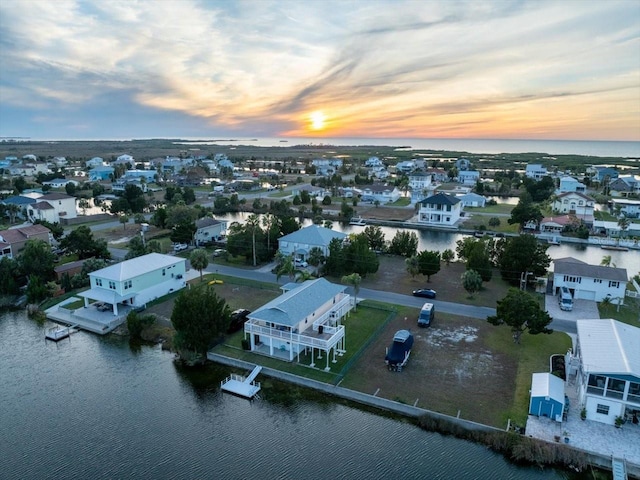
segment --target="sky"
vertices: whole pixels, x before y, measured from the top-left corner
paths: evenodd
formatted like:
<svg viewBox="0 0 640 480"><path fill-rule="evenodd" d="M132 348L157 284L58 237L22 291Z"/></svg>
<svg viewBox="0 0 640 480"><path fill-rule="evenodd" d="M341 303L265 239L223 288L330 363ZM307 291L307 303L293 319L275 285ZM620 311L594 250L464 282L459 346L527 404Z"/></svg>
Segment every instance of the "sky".
<svg viewBox="0 0 640 480"><path fill-rule="evenodd" d="M96 0L1 0L0 7L0 137L28 137L36 139L225 138L281 137L440 138L552 139L569 140L640 140L640 0L542 0L298 1Z"/></svg>

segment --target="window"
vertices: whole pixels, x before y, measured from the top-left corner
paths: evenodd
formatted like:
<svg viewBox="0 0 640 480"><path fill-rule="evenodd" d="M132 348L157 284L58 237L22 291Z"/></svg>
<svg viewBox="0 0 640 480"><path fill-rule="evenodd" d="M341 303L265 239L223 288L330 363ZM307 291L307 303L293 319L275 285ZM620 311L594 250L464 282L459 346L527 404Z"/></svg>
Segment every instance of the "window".
<svg viewBox="0 0 640 480"><path fill-rule="evenodd" d="M124 286L125 290L126 289L132 288L132 280L127 280L129 281L125 281Z"/></svg>
<svg viewBox="0 0 640 480"><path fill-rule="evenodd" d="M602 284L600 283L602 283L602 279L594 279L594 283Z"/></svg>
<svg viewBox="0 0 640 480"><path fill-rule="evenodd" d="M109 281L109 287L110 289L114 289L114 291L116 287L115 282L111 281Z"/></svg>
<svg viewBox="0 0 640 480"><path fill-rule="evenodd" d="M572 276L568 275L564 275L564 282L577 283L581 283L581 277Z"/></svg>
<svg viewBox="0 0 640 480"><path fill-rule="evenodd" d="M620 284L619 282L609 281L609 287L618 288Z"/></svg>
<svg viewBox="0 0 640 480"><path fill-rule="evenodd" d="M600 414L608 415L609 411L609 406L607 405L597 404L597 407L596 412Z"/></svg>
<svg viewBox="0 0 640 480"><path fill-rule="evenodd" d="M166 274L166 269L162 269L162 276L165 276Z"/></svg>
<svg viewBox="0 0 640 480"><path fill-rule="evenodd" d="M96 279L96 285L98 286L102 286L102 279Z"/></svg>

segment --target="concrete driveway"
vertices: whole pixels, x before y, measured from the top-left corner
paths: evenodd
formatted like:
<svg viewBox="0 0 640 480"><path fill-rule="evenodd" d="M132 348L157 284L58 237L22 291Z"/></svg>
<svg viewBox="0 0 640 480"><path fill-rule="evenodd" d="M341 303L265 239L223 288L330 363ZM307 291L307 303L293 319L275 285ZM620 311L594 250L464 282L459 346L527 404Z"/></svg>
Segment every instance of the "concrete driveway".
<svg viewBox="0 0 640 480"><path fill-rule="evenodd" d="M600 319L596 301L578 299L574 299L572 311L562 311L559 306L558 301L558 297L553 295L545 295L545 309L554 320L570 320L574 321L580 319Z"/></svg>

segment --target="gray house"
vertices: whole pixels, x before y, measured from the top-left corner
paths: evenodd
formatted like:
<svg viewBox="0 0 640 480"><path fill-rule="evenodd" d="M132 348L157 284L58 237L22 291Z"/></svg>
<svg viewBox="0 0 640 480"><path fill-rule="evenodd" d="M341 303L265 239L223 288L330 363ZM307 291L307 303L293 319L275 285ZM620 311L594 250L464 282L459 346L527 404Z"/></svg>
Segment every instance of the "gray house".
<svg viewBox="0 0 640 480"><path fill-rule="evenodd" d="M290 234L284 236L279 239L279 251L283 254L288 255L292 255L297 259L306 260L311 249L315 247L320 248L327 257L329 253L328 247L331 240L335 238L343 240L348 236L344 233L315 225L311 225Z"/></svg>

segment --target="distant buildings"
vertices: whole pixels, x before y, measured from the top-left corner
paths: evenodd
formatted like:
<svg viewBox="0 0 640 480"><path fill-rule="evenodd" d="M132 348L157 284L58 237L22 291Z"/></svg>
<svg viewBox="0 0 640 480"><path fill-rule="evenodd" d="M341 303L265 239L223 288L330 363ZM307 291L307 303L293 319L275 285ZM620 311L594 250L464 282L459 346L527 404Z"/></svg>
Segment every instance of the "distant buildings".
<svg viewBox="0 0 640 480"><path fill-rule="evenodd" d="M525 171L525 175L527 178L531 178L535 180L540 180L544 177L548 175L548 172L546 168L540 164L527 164Z"/></svg>

